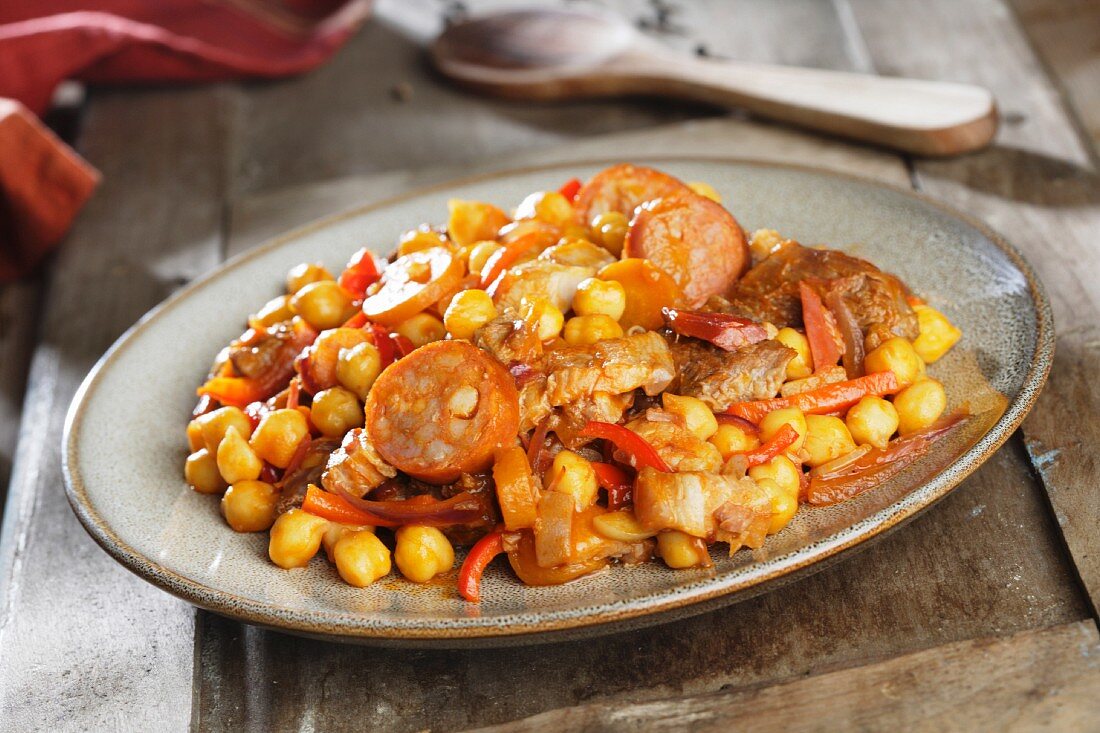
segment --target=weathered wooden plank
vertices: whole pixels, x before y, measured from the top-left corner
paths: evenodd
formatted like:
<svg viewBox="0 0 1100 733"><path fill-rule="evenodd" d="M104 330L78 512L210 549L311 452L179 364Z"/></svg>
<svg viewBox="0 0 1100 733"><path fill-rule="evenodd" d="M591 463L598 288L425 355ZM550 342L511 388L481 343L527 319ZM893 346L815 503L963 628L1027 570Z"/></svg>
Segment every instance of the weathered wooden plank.
<svg viewBox="0 0 1100 733"><path fill-rule="evenodd" d="M117 92L94 95L79 150L104 173L104 181L55 259L50 276L40 341L33 358L0 551L0 717L6 730L51 730L182 729L189 725L194 647L194 610L129 574L96 546L79 526L64 497L60 467L60 437L67 406L81 379L109 344L149 308L217 260L220 248L226 152L225 119L230 99L214 88L166 92Z"/></svg>
<svg viewBox="0 0 1100 733"><path fill-rule="evenodd" d="M1030 38L1035 51L1048 67L1079 117L1084 129L1091 138L1096 153L1100 155L1100 44L1096 43L1100 35L1100 5L1094 0L1011 0L1024 30Z"/></svg>
<svg viewBox="0 0 1100 733"><path fill-rule="evenodd" d="M17 441L28 368L31 359L38 322L36 315L41 297L42 277L36 274L27 279L0 287L0 507L6 498Z"/></svg>
<svg viewBox="0 0 1100 733"><path fill-rule="evenodd" d="M480 729L481 733L529 733L566 730L582 733L589 731L690 730L700 733L734 730L756 733L844 730L970 731L975 730L1086 730L1100 718L1100 638L1092 622L1078 622L1004 638L980 639L938 647L876 663L763 688L631 705L596 704L549 712L513 723Z"/></svg>
<svg viewBox="0 0 1100 733"><path fill-rule="evenodd" d="M1100 273L1096 234L1100 229L1100 180L1083 139L1067 115L1062 100L1042 70L1009 9L994 0L961 4L945 0L919 4L857 0L852 4L874 62L880 71L974 82L989 86L996 94L1007 120L992 149L955 160L915 161L915 177L920 188L983 219L1010 238L1023 251L1037 271L1052 302L1058 336L1055 359L1048 385L1022 429L1031 458L1045 485L1066 542L1095 610L1100 611L1100 506L1095 489L1100 482L1100 419L1100 290L1096 286Z"/></svg>
<svg viewBox="0 0 1100 733"><path fill-rule="evenodd" d="M595 700L629 701L760 684L948 642L1076 620L1084 616L1039 487L1030 475L1021 445L1014 441L953 496L892 538L852 560L787 589L672 626L596 640L528 649L431 653L343 647L250 628L213 616L202 614L201 675L196 725L211 730L314 727L329 730L396 730L443 729L500 722L560 706ZM893 156L744 121L699 122L672 132L636 132L612 139L577 140L553 152L527 154L489 165L521 165L549 159L711 152L818 164L905 184L909 176L902 162ZM234 206L230 249L234 251L338 206L444 174L393 174L276 190L274 178L253 178L240 190L259 192ZM784 54L800 47L800 29L776 3L740 3L705 8L754 19L750 28L711 21L706 30L715 41L713 53L743 53L741 42L750 37L775 38L785 32ZM850 47L841 16L815 2L814 37L832 37L850 66L862 63L858 47ZM296 147L296 169L309 181L309 156L324 153ZM406 132L392 129L386 145L409 148L394 137ZM347 171L374 170L363 161L347 164ZM332 128L330 135L350 134L354 127ZM690 45L691 35L673 41Z"/></svg>

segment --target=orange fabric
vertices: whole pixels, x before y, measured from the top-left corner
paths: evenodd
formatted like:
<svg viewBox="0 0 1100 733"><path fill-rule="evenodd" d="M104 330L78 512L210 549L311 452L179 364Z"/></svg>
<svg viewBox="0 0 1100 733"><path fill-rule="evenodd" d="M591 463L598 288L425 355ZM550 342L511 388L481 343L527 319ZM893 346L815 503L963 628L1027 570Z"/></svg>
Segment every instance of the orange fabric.
<svg viewBox="0 0 1100 733"><path fill-rule="evenodd" d="M99 181L98 173L40 123L35 116L46 110L57 85L67 79L95 82L207 81L244 77L274 77L305 72L323 62L348 39L369 12L373 0L1 0L0 5L0 282L26 274L63 236Z"/></svg>
<svg viewBox="0 0 1100 733"><path fill-rule="evenodd" d="M68 230L73 219L99 182L99 173L55 136L24 106L10 99L0 99L0 281L11 280L31 270Z"/></svg>

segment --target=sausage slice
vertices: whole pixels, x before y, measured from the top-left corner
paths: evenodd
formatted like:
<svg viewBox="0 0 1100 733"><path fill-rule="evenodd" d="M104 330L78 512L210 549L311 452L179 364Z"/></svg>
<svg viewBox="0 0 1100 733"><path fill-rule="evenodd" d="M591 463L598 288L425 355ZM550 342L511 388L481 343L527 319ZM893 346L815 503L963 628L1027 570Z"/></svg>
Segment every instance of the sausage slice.
<svg viewBox="0 0 1100 733"><path fill-rule="evenodd" d="M519 423L518 395L511 375L495 358L470 343L463 341L438 341L417 349L385 370L372 387L365 406L366 429L377 452L388 463L413 477L435 484L451 483L463 474L483 471L490 467L495 449L515 443Z"/></svg>
<svg viewBox="0 0 1100 733"><path fill-rule="evenodd" d="M669 274L682 289L691 307L699 307L712 295L725 294L747 268L750 258L746 237L735 218L719 204L688 190L648 203L638 209L624 244L623 257L645 258Z"/></svg>
<svg viewBox="0 0 1100 733"><path fill-rule="evenodd" d="M581 224L589 226L597 215L610 211L620 212L629 219L639 205L648 201L692 190L679 180L655 169L627 164L619 164L599 172L580 188L574 202Z"/></svg>

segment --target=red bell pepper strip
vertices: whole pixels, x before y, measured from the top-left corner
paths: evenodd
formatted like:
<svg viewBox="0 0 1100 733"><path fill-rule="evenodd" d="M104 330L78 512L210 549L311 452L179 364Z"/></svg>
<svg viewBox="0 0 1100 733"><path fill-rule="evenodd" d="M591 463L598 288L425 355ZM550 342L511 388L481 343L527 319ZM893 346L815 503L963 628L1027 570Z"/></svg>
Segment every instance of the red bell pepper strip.
<svg viewBox="0 0 1100 733"><path fill-rule="evenodd" d="M769 336L763 326L750 320L728 314L713 312L690 311L664 307L661 312L668 327L678 334L705 340L727 351L732 351L738 348L765 340Z"/></svg>
<svg viewBox="0 0 1100 733"><path fill-rule="evenodd" d="M759 429L757 425L741 417L725 413L714 413L717 423L732 425L736 427L748 435L759 435Z"/></svg>
<svg viewBox="0 0 1100 733"><path fill-rule="evenodd" d="M395 361L396 355L396 345L385 327L377 324L372 324L372 330L373 342L379 352L381 368L384 369Z"/></svg>
<svg viewBox="0 0 1100 733"><path fill-rule="evenodd" d="M287 389L286 409L296 409L299 407L300 399L300 388L301 390L300 378L296 377L291 379Z"/></svg>
<svg viewBox="0 0 1100 733"><path fill-rule="evenodd" d="M396 348L397 354L397 358L402 358L406 356L416 348L409 338L401 334L395 333L390 333L389 336L392 340Z"/></svg>
<svg viewBox="0 0 1100 733"><path fill-rule="evenodd" d="M322 490L315 486L309 485L302 509L311 514L336 522L354 525L397 526L399 523L384 520L360 509L339 495Z"/></svg>
<svg viewBox="0 0 1100 733"><path fill-rule="evenodd" d="M799 287L805 330L809 343L815 371L837 364L842 355L839 336L836 327L817 292L804 281L800 281Z"/></svg>
<svg viewBox="0 0 1100 733"><path fill-rule="evenodd" d="M583 185L581 180L577 178L572 178L559 189L559 193L569 201L572 202L574 201L582 185Z"/></svg>
<svg viewBox="0 0 1100 733"><path fill-rule="evenodd" d="M504 552L503 535L501 531L494 531L481 538L471 549L464 561L459 571L457 585L460 595L467 601L476 603L480 601L480 586L486 568L493 559Z"/></svg>
<svg viewBox="0 0 1100 733"><path fill-rule="evenodd" d="M533 232L520 237L511 243L493 253L484 264L481 272L480 289L486 289L523 254L540 242L544 241L544 236L539 232Z"/></svg>
<svg viewBox="0 0 1100 733"><path fill-rule="evenodd" d="M366 314L361 311L359 311L341 326L343 328L351 328L355 329L362 328L367 325L368 320Z"/></svg>
<svg viewBox="0 0 1100 733"><path fill-rule="evenodd" d="M635 468L640 470L644 467L650 467L663 472L668 472L672 470L651 445L646 440L636 433L625 427L612 423L596 421L589 421L580 433L581 436L608 440L630 457Z"/></svg>
<svg viewBox="0 0 1100 733"><path fill-rule="evenodd" d="M245 377L234 377L218 376L207 380L197 391L198 396L209 396L224 405L242 408L253 402L265 400L269 395L269 390L266 385L259 380Z"/></svg>
<svg viewBox="0 0 1100 733"><path fill-rule="evenodd" d="M748 468L764 464L781 454L797 441L799 435L796 429L789 424L784 424L770 440L755 449L741 453L746 459L746 464Z"/></svg>
<svg viewBox="0 0 1100 733"><path fill-rule="evenodd" d="M601 462L592 462L592 466L595 472L598 484L608 492L608 509L617 510L632 502L632 481L626 472L613 464Z"/></svg>
<svg viewBox="0 0 1100 733"><path fill-rule="evenodd" d="M969 417L968 411L963 410L942 419L928 428L893 440L883 449L873 449L834 475L811 476L809 486L806 492L807 501L814 505L829 505L852 498L886 481L927 453L934 443L964 423Z"/></svg>
<svg viewBox="0 0 1100 733"><path fill-rule="evenodd" d="M866 396L881 396L898 392L900 388L897 378L891 370L871 374L855 379L829 384L816 389L786 397L740 403L735 403L726 412L757 424L769 413L775 410L790 407L796 407L808 414L826 414L847 409Z"/></svg>
<svg viewBox="0 0 1100 733"><path fill-rule="evenodd" d="M339 285L359 299L364 298L367 287L379 279L380 275L372 255L366 248L362 248L351 258L338 280Z"/></svg>

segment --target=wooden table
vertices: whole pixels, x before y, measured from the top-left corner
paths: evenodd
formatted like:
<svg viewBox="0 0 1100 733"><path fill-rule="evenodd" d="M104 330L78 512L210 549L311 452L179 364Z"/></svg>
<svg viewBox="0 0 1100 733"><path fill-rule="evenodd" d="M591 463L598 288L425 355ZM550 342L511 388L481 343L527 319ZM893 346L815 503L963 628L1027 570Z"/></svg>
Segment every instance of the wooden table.
<svg viewBox="0 0 1100 733"><path fill-rule="evenodd" d="M0 478L10 475L0 552L0 728L7 730L446 730L498 725L507 730L694 728L704 730L1100 728L1100 496L1100 256L1100 180L1097 165L1100 9L1095 2L906 0L715 0L695 3L606 1L684 52L981 83L996 93L1005 122L992 149L956 160L923 160L848 145L686 104L652 100L523 107L470 97L445 86L426 69L420 45L460 3L393 0L328 66L302 79L170 89L93 90L82 111L76 145L106 179L46 272L0 292ZM237 250L328 210L457 172L538 160L650 151L701 151L818 164L913 187L980 216L1025 251L1046 284L1058 321L1058 353L1049 385L1026 424L991 461L935 508L860 555L791 586L681 623L586 642L491 651L412 652L343 646L281 635L198 611L123 571L85 535L66 505L58 461L64 412L81 378L107 346L148 308ZM654 126L702 119L670 132Z"/></svg>

